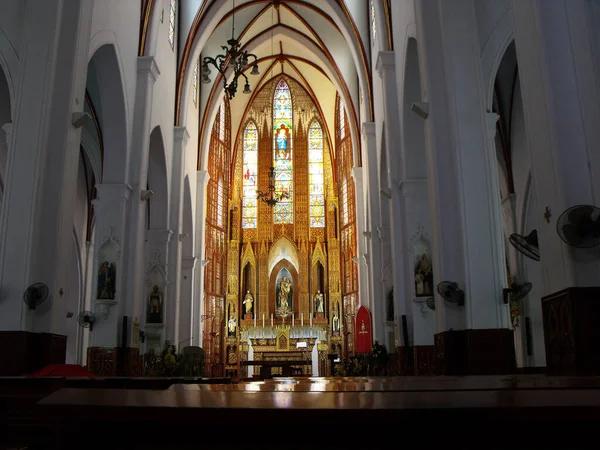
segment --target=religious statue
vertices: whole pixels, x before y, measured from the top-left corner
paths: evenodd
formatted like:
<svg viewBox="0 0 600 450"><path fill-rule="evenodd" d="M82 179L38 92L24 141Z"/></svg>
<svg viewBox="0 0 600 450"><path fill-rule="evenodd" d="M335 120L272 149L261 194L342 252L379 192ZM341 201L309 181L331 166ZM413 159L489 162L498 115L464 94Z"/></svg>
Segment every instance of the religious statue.
<svg viewBox="0 0 600 450"><path fill-rule="evenodd" d="M289 142L290 134L289 129L282 123L280 127L276 132L277 155L277 159L290 159Z"/></svg>
<svg viewBox="0 0 600 450"><path fill-rule="evenodd" d="M253 297L249 290L248 290L245 296L243 302L244 307L245 305L245 314L252 314L253 310Z"/></svg>
<svg viewBox="0 0 600 450"><path fill-rule="evenodd" d="M362 320L361 323L359 334L367 334L368 332L366 328L366 324L364 320Z"/></svg>
<svg viewBox="0 0 600 450"><path fill-rule="evenodd" d="M340 322L337 313L335 313L332 320L332 330L334 333L337 332L339 333L340 329Z"/></svg>
<svg viewBox="0 0 600 450"><path fill-rule="evenodd" d="M113 300L115 296L116 289L115 288L116 276L114 263L103 261L99 269L98 278L97 295L97 299L108 299Z"/></svg>
<svg viewBox="0 0 600 450"><path fill-rule="evenodd" d="M289 310L289 298L291 291L292 285L290 281L288 280L287 276L283 276L283 278L279 284L279 292L277 300L279 309L284 310Z"/></svg>
<svg viewBox="0 0 600 450"><path fill-rule="evenodd" d="M236 332L236 321L234 317L232 316L231 315L228 321L228 334L230 337L234 337Z"/></svg>
<svg viewBox="0 0 600 450"><path fill-rule="evenodd" d="M423 253L417 263L415 269L415 293L417 297L428 296L433 295L433 278L431 262L428 260L427 254Z"/></svg>
<svg viewBox="0 0 600 450"><path fill-rule="evenodd" d="M320 290L317 290L319 291L315 294L314 301L314 311L317 313L324 313L324 297Z"/></svg>
<svg viewBox="0 0 600 450"><path fill-rule="evenodd" d="M163 319L162 315L163 305L163 301L162 294L159 290L158 285L154 285L150 294L148 298L148 312L147 323L162 323Z"/></svg>

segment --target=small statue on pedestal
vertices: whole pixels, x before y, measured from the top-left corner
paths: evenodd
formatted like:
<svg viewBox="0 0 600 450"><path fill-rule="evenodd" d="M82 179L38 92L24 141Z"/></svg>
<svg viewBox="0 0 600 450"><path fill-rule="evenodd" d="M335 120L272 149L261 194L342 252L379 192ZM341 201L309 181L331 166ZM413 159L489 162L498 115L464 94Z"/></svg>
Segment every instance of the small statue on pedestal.
<svg viewBox="0 0 600 450"><path fill-rule="evenodd" d="M320 290L317 290L319 291L315 294L314 301L314 307L315 313L324 313L324 297Z"/></svg>
<svg viewBox="0 0 600 450"><path fill-rule="evenodd" d="M253 297L249 290L248 290L244 298L243 303L243 304L245 308L245 314L249 314L252 315L253 311Z"/></svg>

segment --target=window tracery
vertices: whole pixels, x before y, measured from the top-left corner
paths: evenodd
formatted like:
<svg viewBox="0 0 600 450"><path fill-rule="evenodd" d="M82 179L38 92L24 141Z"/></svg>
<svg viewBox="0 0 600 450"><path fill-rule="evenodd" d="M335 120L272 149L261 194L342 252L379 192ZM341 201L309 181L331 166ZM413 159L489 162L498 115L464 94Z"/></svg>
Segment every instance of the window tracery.
<svg viewBox="0 0 600 450"><path fill-rule="evenodd" d="M310 192L309 190L310 200L310 226L314 228L321 228L325 227L325 201L323 151L323 131L318 121L314 119L309 128L308 135L309 180Z"/></svg>
<svg viewBox="0 0 600 450"><path fill-rule="evenodd" d="M273 209L273 219L275 224L282 224L293 223L294 219L293 188L293 155L292 151L293 147L292 142L292 99L290 89L286 82L282 78L279 82L275 90L273 101L273 129L274 141L273 158L275 170L275 190L277 194L283 193L287 193L289 197L283 199L276 204Z"/></svg>
<svg viewBox="0 0 600 450"><path fill-rule="evenodd" d="M243 191L242 210L242 228L257 228L257 199L258 157L258 133L256 125L252 120L245 127L243 139L243 180L242 187Z"/></svg>

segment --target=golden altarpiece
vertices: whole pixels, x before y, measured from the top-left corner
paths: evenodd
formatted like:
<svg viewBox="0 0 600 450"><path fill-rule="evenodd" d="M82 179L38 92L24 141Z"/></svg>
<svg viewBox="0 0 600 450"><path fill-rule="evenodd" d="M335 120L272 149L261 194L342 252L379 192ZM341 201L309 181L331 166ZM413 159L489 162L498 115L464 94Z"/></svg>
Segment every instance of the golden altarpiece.
<svg viewBox="0 0 600 450"><path fill-rule="evenodd" d="M207 353L208 369L225 368L225 375L240 379L257 373L262 361L271 366L272 374L287 373L283 363L302 362L291 367L293 374L326 376L328 354L336 354L342 358L354 352L354 312L357 304L358 280L356 264L355 197L351 169L353 165L351 141L343 102L336 95L335 132L331 135L310 93L293 78L282 74L271 79L256 93L239 128L238 135L232 139L228 100L223 100L211 134L206 230L206 259L211 262L205 267L203 347Z"/></svg>

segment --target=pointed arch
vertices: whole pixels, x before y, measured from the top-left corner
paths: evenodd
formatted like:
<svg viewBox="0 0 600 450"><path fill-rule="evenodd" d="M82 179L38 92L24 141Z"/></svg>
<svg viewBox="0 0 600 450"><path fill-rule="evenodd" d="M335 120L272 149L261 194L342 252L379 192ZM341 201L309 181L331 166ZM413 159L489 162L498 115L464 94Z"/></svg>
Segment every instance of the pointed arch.
<svg viewBox="0 0 600 450"><path fill-rule="evenodd" d="M318 120L313 119L308 129L308 148L309 180L310 188L309 192L310 226L314 228L325 228L325 199L324 166L323 137L323 130Z"/></svg>
<svg viewBox="0 0 600 450"><path fill-rule="evenodd" d="M243 140L243 181L242 204L242 228L257 228L257 197L256 192L257 188L258 166L258 129L256 123L251 119L245 126Z"/></svg>
<svg viewBox="0 0 600 450"><path fill-rule="evenodd" d="M293 109L291 89L283 77L282 77L276 86L273 97L273 156L275 172L275 192L278 194L283 193L287 193L287 198L282 198L273 208L273 218L274 224L282 224L293 223L294 219L294 214L293 185L294 179L293 156L293 122L292 113Z"/></svg>

